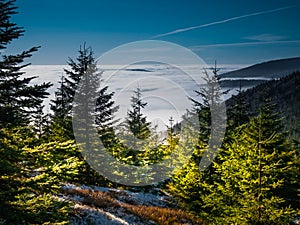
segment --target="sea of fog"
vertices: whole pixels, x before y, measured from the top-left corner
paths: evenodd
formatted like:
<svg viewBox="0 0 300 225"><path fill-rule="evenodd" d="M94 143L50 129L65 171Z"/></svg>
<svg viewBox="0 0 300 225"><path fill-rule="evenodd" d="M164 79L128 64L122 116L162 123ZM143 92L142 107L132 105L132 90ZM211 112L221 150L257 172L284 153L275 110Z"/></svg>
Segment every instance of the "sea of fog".
<svg viewBox="0 0 300 225"><path fill-rule="evenodd" d="M168 123L170 116L176 122L181 120L183 114L185 114L187 109L191 109L192 106L189 98L200 99L193 90L199 90L204 83L204 71L210 71L211 66L199 69L199 66L189 65L185 65L183 69L164 64L136 64L125 67L118 65L103 65L99 66L99 70L103 71L102 78L101 87L109 86L109 92L115 92L114 99L116 103L120 108L116 116L121 121L125 118L130 107L130 99L134 91L139 87L142 91L142 97L144 101L148 103L143 112L152 123L153 125L157 125L159 129L164 129ZM38 76L34 83L52 82L53 86L49 89L50 97L45 100L45 111L50 112L49 102L55 97L54 93L59 86L59 82L65 73L63 69L70 69L65 65L31 65L23 69L27 76ZM220 70L219 73L224 73L245 67L247 65L219 65ZM223 98L226 99L236 92L234 89Z"/></svg>

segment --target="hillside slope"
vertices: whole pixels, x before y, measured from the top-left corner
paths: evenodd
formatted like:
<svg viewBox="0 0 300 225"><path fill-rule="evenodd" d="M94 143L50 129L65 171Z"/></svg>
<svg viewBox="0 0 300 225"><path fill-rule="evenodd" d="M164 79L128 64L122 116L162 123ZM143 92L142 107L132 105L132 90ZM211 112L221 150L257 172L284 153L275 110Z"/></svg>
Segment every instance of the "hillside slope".
<svg viewBox="0 0 300 225"><path fill-rule="evenodd" d="M277 79L284 77L296 71L300 71L300 57L296 58L290 58L270 61L257 64L244 68L226 73L220 74L221 79L220 84L223 88L232 89L236 89L240 87L244 89L251 88L256 86L268 80Z"/></svg>
<svg viewBox="0 0 300 225"><path fill-rule="evenodd" d="M284 118L284 124L287 130L291 132L292 136L296 135L296 131L300 126L300 72L295 72L283 78L274 80L266 81L259 85L253 88L247 90L243 93L247 102L249 103L250 107L250 112L253 116L257 114L261 96L263 94L272 98L272 99L277 106L277 112L281 114ZM229 98L226 103L227 107L229 107L237 103L236 102L235 98Z"/></svg>
<svg viewBox="0 0 300 225"><path fill-rule="evenodd" d="M288 58L286 59L274 60L253 65L248 67L233 71L222 74L221 75L222 78L272 78L280 78L288 75L289 74L298 70L300 70L300 57L296 57L298 58Z"/></svg>

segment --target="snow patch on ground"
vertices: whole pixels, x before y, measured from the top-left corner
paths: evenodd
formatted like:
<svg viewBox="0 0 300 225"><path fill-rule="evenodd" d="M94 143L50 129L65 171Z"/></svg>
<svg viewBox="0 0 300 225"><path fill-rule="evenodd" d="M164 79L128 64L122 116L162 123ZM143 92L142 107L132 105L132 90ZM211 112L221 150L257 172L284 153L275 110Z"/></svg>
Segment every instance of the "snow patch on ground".
<svg viewBox="0 0 300 225"><path fill-rule="evenodd" d="M72 216L70 220L70 225L94 225L102 224L113 225L136 225L140 224L151 225L155 224L154 222L145 220L134 214L129 212L125 208L119 207L109 206L101 207L97 207L93 205L87 205L84 201L84 197L79 196L75 194L64 194L58 197L62 200L72 201L74 204ZM75 190L79 191L82 190L95 191L99 191L107 194L113 197L113 199L122 204L139 205L153 206L164 207L170 207L174 201L173 201L171 196L169 196L158 189L156 190L157 194L140 192L134 192L126 190L120 190L112 188L101 187L95 186L88 186L84 185L78 186L68 183L62 188L66 191L71 190Z"/></svg>
<svg viewBox="0 0 300 225"><path fill-rule="evenodd" d="M141 192L134 192L126 190L121 190L113 188L102 187L96 186L88 186L84 185L78 186L71 184L66 184L64 188L66 190L82 190L99 191L113 195L115 199L123 203L127 203L135 205L157 206L162 207L168 207L175 204L173 198L169 195L163 192L159 189L157 187L156 192L156 194Z"/></svg>
<svg viewBox="0 0 300 225"><path fill-rule="evenodd" d="M109 212L107 212L101 209L79 204L75 204L74 209L74 211L78 213L77 215L71 218L70 224L74 225L95 224L100 224L119 225L129 225L129 223L125 221L125 220L118 217Z"/></svg>

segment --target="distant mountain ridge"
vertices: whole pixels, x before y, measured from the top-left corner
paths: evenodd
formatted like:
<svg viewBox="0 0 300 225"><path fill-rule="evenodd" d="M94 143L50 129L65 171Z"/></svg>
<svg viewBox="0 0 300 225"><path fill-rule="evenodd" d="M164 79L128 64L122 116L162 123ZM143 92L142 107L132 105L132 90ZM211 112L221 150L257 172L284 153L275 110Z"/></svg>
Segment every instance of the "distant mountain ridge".
<svg viewBox="0 0 300 225"><path fill-rule="evenodd" d="M257 64L244 68L222 74L220 75L222 79L225 78L255 78L259 77L270 78L280 78L286 76L291 73L296 71L300 71L300 57L296 57L294 58L290 58L275 60L270 61Z"/></svg>
<svg viewBox="0 0 300 225"><path fill-rule="evenodd" d="M277 79L284 77L292 73L300 70L300 56L295 58L290 58L275 60L270 61L257 64L233 71L220 74L221 79L220 82L220 86L226 89L237 89L241 87L245 89L251 88L263 83L268 80Z"/></svg>

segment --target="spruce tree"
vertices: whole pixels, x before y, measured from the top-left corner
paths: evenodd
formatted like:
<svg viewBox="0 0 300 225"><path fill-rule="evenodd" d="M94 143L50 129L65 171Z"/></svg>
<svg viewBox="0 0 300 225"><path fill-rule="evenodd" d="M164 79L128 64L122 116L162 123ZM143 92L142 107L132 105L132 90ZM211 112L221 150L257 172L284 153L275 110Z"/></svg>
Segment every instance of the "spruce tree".
<svg viewBox="0 0 300 225"><path fill-rule="evenodd" d="M42 139L46 141L48 138L50 134L50 123L51 115L49 114L45 114L44 111L44 105L41 105L38 109L36 114L32 116L33 119L32 124L33 130L36 135L37 139L40 141L42 141Z"/></svg>
<svg viewBox="0 0 300 225"><path fill-rule="evenodd" d="M190 113L198 117L199 127L199 145L202 146L208 145L207 144L211 134L212 123L211 118L212 120L212 109L217 110L218 106L222 101L222 96L229 91L222 91L219 84L220 78L219 73L216 62L211 74L206 70L204 70L204 78L205 83L204 87L199 88L199 90L193 90L199 98L189 98L193 105L192 109Z"/></svg>
<svg viewBox="0 0 300 225"><path fill-rule="evenodd" d="M138 88L134 91L134 95L131 98L131 108L132 109L127 112L127 120L126 120L129 129L135 138L138 139L144 140L150 137L151 133L150 126L151 122L147 122L147 117L143 115L142 110L146 107L147 103L142 100L142 92L140 88Z"/></svg>
<svg viewBox="0 0 300 225"><path fill-rule="evenodd" d="M118 109L113 100L114 92L109 92L109 88L106 84L105 86L102 78L103 71L100 71L97 67L97 63L94 58L92 49L84 47L79 50L79 55L76 62L71 60L69 75L67 85L67 91L72 95L72 126L76 135L76 139L84 150L84 157L88 160L89 165L86 163L84 167L84 174L89 183L99 183L104 179L92 169L90 165L94 165L98 163L98 158L92 156L99 154L99 145L95 146L95 143L99 143L99 137L103 145L109 152L113 152L118 144L112 126L114 123L114 114ZM78 84L74 85L75 86L70 85L70 80Z"/></svg>
<svg viewBox="0 0 300 225"><path fill-rule="evenodd" d="M33 53L37 51L39 47L34 47L19 54L13 55L7 55L3 54L3 50L6 50L9 44L14 40L22 36L24 32L23 28L19 27L11 21L11 16L17 13L16 11L17 7L14 6L15 0L0 1L0 53L1 57L0 62L0 127L9 127L29 124L30 116L38 111L38 107L42 104L43 100L49 94L45 91L52 85L49 83L44 83L40 85L30 85L32 80L33 80L37 77L21 77L25 74L21 70L30 64L24 64L24 60L31 57Z"/></svg>
<svg viewBox="0 0 300 225"><path fill-rule="evenodd" d="M56 98L51 107L54 113L53 121L55 126L64 133L67 138L73 138L72 127L73 106L75 104L77 108L85 109L80 113L83 118L94 117L93 122L97 125L100 135L104 137L108 131L112 132L111 127L114 122L114 113L118 110L118 106L114 106L114 102L112 99L115 92L108 92L108 86L101 87L102 73L98 70L93 51L91 47L80 47L78 57L74 60L70 58L68 62L70 69L65 69L66 76L63 76L56 94ZM78 97L75 103L74 100L76 93ZM89 111L93 108L93 112Z"/></svg>
<svg viewBox="0 0 300 225"><path fill-rule="evenodd" d="M223 91L219 85L220 76L218 74L216 63L211 75L206 69L204 73L205 86L194 92L200 97L196 99L190 98L193 104L193 107L190 113L192 116L197 117L199 125L198 126L198 138L197 143L194 143L194 152L189 162L177 173L173 176L168 185L168 187L171 192L178 200L183 207L198 213L201 212L202 206L204 203L203 197L209 193L209 186L214 180L214 168L211 166L204 171L200 171L199 164L203 158L205 152L209 151L209 140L212 134L212 113L216 113L214 117L215 123L220 119L218 113L219 106L222 104L222 95L227 93L227 91ZM211 155L207 154L208 161ZM213 130L216 134L219 130ZM225 125L219 124L220 128ZM222 108L219 112L221 113Z"/></svg>
<svg viewBox="0 0 300 225"><path fill-rule="evenodd" d="M72 104L70 101L71 96L68 94L66 81L64 75L62 75L61 79L59 82L60 86L58 88L55 93L55 99L51 100L50 108L53 112L51 125L50 128L50 139L55 140L67 140L72 139L74 138L72 128L71 116Z"/></svg>
<svg viewBox="0 0 300 225"><path fill-rule="evenodd" d="M237 89L237 94L233 96L230 100L233 101L232 105L229 105L229 109L227 110L228 114L228 119L227 128L229 131L248 122L250 118L250 105L247 101L245 93L246 92L242 90L241 81L240 82L240 86L238 90Z"/></svg>
<svg viewBox="0 0 300 225"><path fill-rule="evenodd" d="M171 153L176 147L177 146L180 139L179 133L176 127L179 124L174 124L174 120L172 116L169 119L169 125L167 127L168 134L166 139L168 148L168 152Z"/></svg>
<svg viewBox="0 0 300 225"><path fill-rule="evenodd" d="M93 63L89 64L84 64L91 60L86 61L80 61L79 64L84 67L79 71L84 72L80 78L80 82L76 86L76 90L75 88L74 93L73 100L74 98L73 107L73 113L74 111L73 120L76 122L74 128L76 129L77 135L80 134L79 136L85 141L86 146L90 146L90 136L92 136L91 132L92 132L96 117L95 118L95 114L96 108L95 110L96 103L98 96L98 89L101 75L97 71L96 63L92 61ZM84 51L80 50L80 54L79 59L90 59L92 56L92 52L90 48L89 57L85 57L89 51L85 48ZM85 147L88 149L90 147Z"/></svg>
<svg viewBox="0 0 300 225"><path fill-rule="evenodd" d="M79 153L78 147L74 141L45 143L41 144L36 141L35 133L25 127L19 127L15 128L4 128L0 129L0 155L1 153L0 166L0 224L67 224L69 220L69 214L71 210L71 204L66 201L62 201L56 197L62 191L61 188L67 182L74 182L78 175L82 162L78 157Z"/></svg>
<svg viewBox="0 0 300 225"><path fill-rule="evenodd" d="M74 99L74 97L76 92L77 86L80 81L85 74L93 74L96 70L96 64L93 51L91 47L86 47L84 43L83 47L80 46L78 57L74 60L71 58L69 58L68 63L70 69L66 69L64 70L66 74L65 80L66 86L65 90L67 97L67 103L71 105ZM71 107L69 107L67 113L70 114L71 112Z"/></svg>
<svg viewBox="0 0 300 225"><path fill-rule="evenodd" d="M82 164L78 157L79 153L78 148L74 141L64 142L54 142L41 144L42 141L36 139L42 134L43 116L43 108L42 103L44 98L49 94L45 90L51 86L50 83L39 85L31 85L31 81L36 77L22 78L24 74L21 70L30 64L24 64L24 60L30 57L38 48L33 48L16 55L5 55L0 51L1 56L0 67L0 179L0 224L67 224L69 219L70 203L57 198L62 186L67 182L73 181L77 175ZM25 32L15 24L11 22L11 16L16 13L15 1L5 1L0 1L0 50L5 50L12 40L19 38Z"/></svg>
<svg viewBox="0 0 300 225"><path fill-rule="evenodd" d="M124 125L119 131L119 137L123 136L120 141L125 144L122 152L119 153L123 155L123 161L132 164L139 165L144 163L138 159L143 153L147 144L150 140L151 133L150 122L147 122L147 117L143 114L142 110L146 107L147 103L142 100L142 90L138 87L134 92L131 98L131 108L127 112L127 117L123 125Z"/></svg>
<svg viewBox="0 0 300 225"><path fill-rule="evenodd" d="M72 103L69 99L72 97L68 95L67 91L67 87L65 77L63 74L60 81L59 80L59 85L60 85L55 92L55 99L51 100L51 103L50 108L53 112L54 114L53 116L62 120L66 119L69 114L70 116L70 114L72 107Z"/></svg>
<svg viewBox="0 0 300 225"><path fill-rule="evenodd" d="M203 208L214 223L231 224L288 224L293 218L293 210L286 205L284 197L287 190L286 189L293 181L292 177L295 170L295 151L291 149L286 140L286 136L282 129L281 120L276 112L274 112L274 106L267 98L265 103L261 105L258 116L250 119L249 123L245 124L238 128L236 133L231 134L231 142L227 143L219 156L221 162L215 162L214 165L217 179L210 189L211 193L205 196Z"/></svg>
<svg viewBox="0 0 300 225"><path fill-rule="evenodd" d="M60 86L55 93L56 97L52 102L51 108L54 114L53 115L52 132L57 138L61 137L65 140L74 139L72 127L72 106L78 83L79 83L81 79L87 72L90 66L90 65L94 64L94 59L92 50L84 45L82 49L80 46L78 57L74 60L70 58L68 60L68 64L71 69L63 69L66 74L61 77Z"/></svg>
<svg viewBox="0 0 300 225"><path fill-rule="evenodd" d="M96 114L96 119L95 123L98 125L98 129L101 131L111 127L116 121L114 119L114 114L118 111L119 107L120 106L115 106L115 102L112 99L114 95L114 92L108 92L108 86L105 86L100 89L96 102L96 110L95 108ZM102 79L101 81L100 79L100 87L101 85Z"/></svg>

